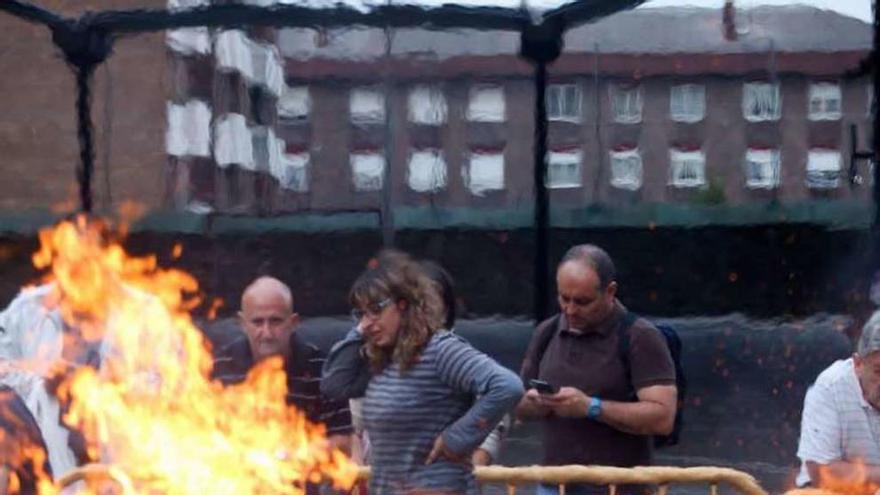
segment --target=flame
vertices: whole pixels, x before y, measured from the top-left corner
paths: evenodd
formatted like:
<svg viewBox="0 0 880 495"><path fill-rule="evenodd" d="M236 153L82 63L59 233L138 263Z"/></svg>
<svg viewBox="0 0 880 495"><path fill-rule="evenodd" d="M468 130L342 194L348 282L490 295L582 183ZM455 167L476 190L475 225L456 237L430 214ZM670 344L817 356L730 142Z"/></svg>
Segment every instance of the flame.
<svg viewBox="0 0 880 495"><path fill-rule="evenodd" d="M847 460L849 467L844 472L829 465L819 465L818 481L814 480L818 486L814 488L808 488L794 489L786 491L786 495L868 495L876 493L880 488L880 484L870 481L867 463L860 459Z"/></svg>
<svg viewBox="0 0 880 495"><path fill-rule="evenodd" d="M858 494L874 494L880 487L878 484L871 482L868 475L868 468L863 460L856 459L847 462L853 468L845 474L838 471L827 465L819 465L819 487L827 492L855 495Z"/></svg>
<svg viewBox="0 0 880 495"><path fill-rule="evenodd" d="M175 243L172 249L172 259L176 260L180 258L182 255L183 251L183 247L181 243L177 242L178 243Z"/></svg>
<svg viewBox="0 0 880 495"><path fill-rule="evenodd" d="M218 311L225 306L225 301L220 298L214 298L211 303L211 305L208 310L207 316L208 320L212 321L216 319Z"/></svg>
<svg viewBox="0 0 880 495"><path fill-rule="evenodd" d="M98 346L103 357L101 368L81 367L60 385L58 395L71 406L63 421L83 431L90 455L131 479L131 486L123 492L176 495L209 494L303 494L302 482L326 479L342 489L352 486L358 470L341 452L328 448L323 427L310 424L299 410L285 405L286 379L280 357L268 360L254 368L244 383L226 388L209 379L212 360L202 336L191 320L190 311L199 305L197 280L182 271L158 268L155 256L129 257L119 243L109 238L106 225L80 217L40 232L40 249L32 258L36 267L48 269L46 280L54 283L48 307L57 309L70 327L79 329L79 335L65 341L65 345Z"/></svg>

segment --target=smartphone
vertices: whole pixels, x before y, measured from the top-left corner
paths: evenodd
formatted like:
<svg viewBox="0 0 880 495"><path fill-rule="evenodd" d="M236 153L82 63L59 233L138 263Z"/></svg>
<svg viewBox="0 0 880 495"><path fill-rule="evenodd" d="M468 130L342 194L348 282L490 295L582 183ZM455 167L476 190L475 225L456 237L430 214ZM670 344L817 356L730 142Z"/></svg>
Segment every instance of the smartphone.
<svg viewBox="0 0 880 495"><path fill-rule="evenodd" d="M529 386L537 390L541 394L548 395L552 395L558 393L558 387L547 382L540 380L533 379L529 381Z"/></svg>

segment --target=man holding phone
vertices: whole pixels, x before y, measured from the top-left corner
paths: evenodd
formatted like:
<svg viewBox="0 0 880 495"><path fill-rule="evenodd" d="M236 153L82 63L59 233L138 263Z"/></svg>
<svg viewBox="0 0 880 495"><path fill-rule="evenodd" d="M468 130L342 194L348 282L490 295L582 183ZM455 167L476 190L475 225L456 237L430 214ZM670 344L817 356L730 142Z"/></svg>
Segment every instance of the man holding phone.
<svg viewBox="0 0 880 495"><path fill-rule="evenodd" d="M614 265L609 255L597 246L585 244L572 247L561 260L557 272L557 288L560 313L540 324L535 331L522 367L521 378L530 388L516 409L519 419L540 420L543 424L545 450L543 465L581 464L626 467L651 465L652 435L664 435L672 432L676 411L675 367L663 335L647 321L633 316L616 298L617 288ZM607 487L591 485L568 485L565 492L570 495L607 493ZM642 486L621 486L617 491L622 495L645 492ZM559 489L554 485L539 485L538 495L556 494ZM625 356L620 345L621 334L628 339Z"/></svg>

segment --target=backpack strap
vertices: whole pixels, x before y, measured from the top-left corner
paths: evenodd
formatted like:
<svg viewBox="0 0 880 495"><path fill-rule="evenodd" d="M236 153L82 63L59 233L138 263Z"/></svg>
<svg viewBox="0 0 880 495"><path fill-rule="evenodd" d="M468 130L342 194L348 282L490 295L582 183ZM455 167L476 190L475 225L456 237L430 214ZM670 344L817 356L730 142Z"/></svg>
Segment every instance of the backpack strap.
<svg viewBox="0 0 880 495"><path fill-rule="evenodd" d="M558 313L543 325L539 327L537 354L535 364L539 367L544 354L558 329L562 314Z"/></svg>
<svg viewBox="0 0 880 495"><path fill-rule="evenodd" d="M629 356L630 346L630 330L639 317L637 314L626 310L620 321L618 328L618 352L625 369L626 379L630 389L630 394L632 398L636 398L636 392L632 382L631 369Z"/></svg>

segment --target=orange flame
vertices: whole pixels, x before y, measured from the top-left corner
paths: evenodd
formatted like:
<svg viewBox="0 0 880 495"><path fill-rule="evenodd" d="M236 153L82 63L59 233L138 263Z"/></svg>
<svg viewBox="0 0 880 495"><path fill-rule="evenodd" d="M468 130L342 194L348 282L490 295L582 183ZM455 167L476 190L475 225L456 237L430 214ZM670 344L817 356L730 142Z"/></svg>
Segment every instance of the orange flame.
<svg viewBox="0 0 880 495"><path fill-rule="evenodd" d="M126 474L136 492L173 495L212 494L303 494L302 482L329 479L336 487L351 487L358 470L341 452L328 448L323 427L310 424L301 412L285 405L286 379L280 358L267 360L256 367L242 384L225 388L209 379L212 360L200 331L192 323L189 312L199 304L197 280L182 271L159 269L154 256L140 258L128 256L119 244L109 239L103 225L81 218L40 232L41 249L33 256L36 267L50 269L47 279L55 283L49 307L59 310L67 324L80 330L83 345L99 345L103 358L100 370L84 366L59 386L59 396L71 405L64 421L84 432L91 455Z"/></svg>
<svg viewBox="0 0 880 495"><path fill-rule="evenodd" d="M207 316L208 320L212 321L216 319L218 311L225 306L225 301L220 298L214 298L208 311Z"/></svg>

